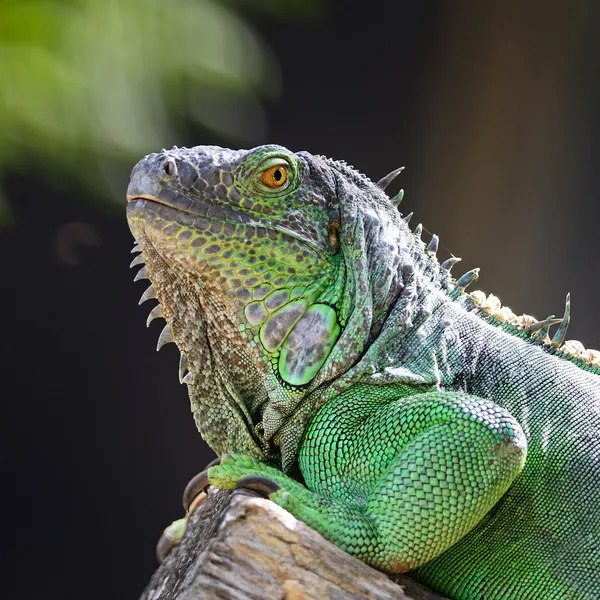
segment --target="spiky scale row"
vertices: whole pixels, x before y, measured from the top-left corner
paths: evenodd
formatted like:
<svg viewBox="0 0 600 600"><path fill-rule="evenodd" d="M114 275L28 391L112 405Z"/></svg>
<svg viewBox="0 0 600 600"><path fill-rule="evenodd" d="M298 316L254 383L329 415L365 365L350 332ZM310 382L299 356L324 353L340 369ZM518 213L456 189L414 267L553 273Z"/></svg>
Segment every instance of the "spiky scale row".
<svg viewBox="0 0 600 600"><path fill-rule="evenodd" d="M524 330L531 337L558 348L563 344L570 320L570 294L567 295L564 315L562 319L556 319L553 314L541 322L528 315L517 316L507 307L502 307L499 300L493 294L486 298L485 294L480 291L476 291L471 294L471 298L476 306L484 310L501 322L508 322L518 328ZM463 291L471 284L478 279L480 270L478 267L461 276L456 282L455 289ZM426 248L428 252L435 256L439 247L439 237L434 233ZM462 260L458 257L451 257L440 263L440 268L449 272L454 265ZM414 236L420 240L423 230L423 225L418 223L413 232ZM559 327L551 341L548 337L550 326L559 324ZM407 224L413 215L412 211L411 213L402 218ZM582 353L578 350L578 356Z"/></svg>
<svg viewBox="0 0 600 600"><path fill-rule="evenodd" d="M149 279L149 274L143 254L140 254L131 261L130 268L140 265L145 265L135 274L134 281L138 281L142 279ZM187 357L181 352L179 366L179 379L180 383L191 383L191 374L187 372L189 367ZM166 344L175 342L171 330L168 325L165 325L159 336L156 349L158 351ZM146 323L147 328L157 318L165 318L163 308L161 304L157 304L149 313ZM144 293L141 298L139 304L143 304L146 300L156 298L154 286L150 286ZM136 243L131 252L142 252L140 245Z"/></svg>
<svg viewBox="0 0 600 600"><path fill-rule="evenodd" d="M541 321L530 315L524 314L518 316L508 307L503 307L499 299L493 293L488 296L480 290L476 290L468 295L474 306L478 308L501 324L506 324L541 342L547 346L551 346L567 356L576 358L593 367L600 368L600 351L592 349L587 349L577 340L565 340L570 320L571 311L570 294L567 293L563 318L556 318L552 315ZM548 336L549 328L553 325L559 325L551 341Z"/></svg>
<svg viewBox="0 0 600 600"><path fill-rule="evenodd" d="M474 304L502 323L507 323L524 332L530 337L560 350L566 354L576 357L593 366L600 367L600 352L595 350L587 350L583 345L576 341L570 343L565 341L570 319L570 294L567 294L563 318L556 318L552 315L541 321L529 315L516 316L509 307L502 307L499 299L491 294L488 298L482 291L474 291L470 296ZM478 267L461 276L456 282L455 289L461 292L478 279L480 270ZM439 245L439 237L435 233L426 248L433 256L437 253ZM449 272L454 265L462 260L458 257L451 257L440 264L440 268ZM418 223L413 232L415 238L420 239L423 231L423 225ZM549 330L554 325L560 325L551 340L549 337ZM412 212L402 218L408 224L413 215Z"/></svg>
<svg viewBox="0 0 600 600"><path fill-rule="evenodd" d="M565 353L578 358L591 365L600 367L600 352L593 350L587 350L578 341L565 342L566 335L570 319L570 294L567 294L564 316L559 320L552 315L540 322L534 317L525 314L520 316L515 315L509 307L502 307L499 299L491 294L488 298L482 291L474 291L470 296L474 304L502 323L508 323L519 330L523 330L530 338L539 340L546 345L551 345ZM479 277L480 268L476 268L464 274L456 281L455 290L462 292ZM434 233L426 248L428 252L435 256L439 247L439 237ZM451 257L440 263L440 268L449 272L455 264L462 260L458 257ZM378 184L383 190L402 169L398 169L382 179ZM420 239L423 232L423 224L418 224L413 231L415 238ZM549 337L549 328L554 325L560 325L551 340ZM412 212L402 217L405 223L409 223L414 213ZM388 180L392 174L396 175Z"/></svg>
<svg viewBox="0 0 600 600"><path fill-rule="evenodd" d="M525 330L528 336L539 339L546 344L550 344L556 348L560 348L564 343L570 319L570 294L567 294L563 319L556 319L553 314L541 322L528 315L517 316L507 307L502 307L499 300L491 294L487 299L483 292L477 291L470 295L475 304L502 322L508 322L519 329ZM466 273L456 281L456 289L463 291L471 284L478 279L480 269L476 268ZM433 255L437 253L439 246L439 237L435 233L425 249ZM460 257L451 257L440 264L440 268L449 272L455 264L461 261ZM414 237L420 239L423 231L423 224L418 224L413 231ZM550 341L549 336L549 328L554 325L560 325ZM388 181L388 177L394 173L399 174L395 171L379 181L378 185L384 181L386 187L393 178ZM414 213L412 212L402 218L408 224ZM581 356L583 352L577 345L573 347L577 349L573 354ZM595 358L595 350L590 351ZM594 363L590 360L590 364Z"/></svg>
<svg viewBox="0 0 600 600"><path fill-rule="evenodd" d="M145 264L145 260L144 256L141 252L142 251L140 245L136 243L132 250L132 253L136 252L140 252L130 263L130 268L133 268L134 266L143 265L141 269L136 274L133 281L138 281L142 279L149 279L149 274ZM156 299L156 292L154 287L150 285L143 294L140 299L138 304L140 305L150 299ZM149 324L150 320L146 323Z"/></svg>

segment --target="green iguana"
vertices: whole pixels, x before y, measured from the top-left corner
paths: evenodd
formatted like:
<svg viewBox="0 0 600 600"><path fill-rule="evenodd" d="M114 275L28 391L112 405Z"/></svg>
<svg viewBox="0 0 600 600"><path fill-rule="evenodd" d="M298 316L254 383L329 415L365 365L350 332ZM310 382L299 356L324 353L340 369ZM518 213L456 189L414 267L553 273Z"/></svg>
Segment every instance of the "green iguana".
<svg viewBox="0 0 600 600"><path fill-rule="evenodd" d="M431 587L455 599L600 599L600 354L564 340L570 316L569 301L563 319L518 317L494 297L464 289L479 276L477 269L455 280L449 270L458 258L437 262L438 236L425 245L420 224L412 230L397 208L402 192L392 199L384 191L399 169L376 184L343 162L270 145L241 152L210 146L178 148L146 156L134 167L128 191L128 221L141 253L131 264L144 265L135 279L149 278L152 284L140 300L158 299L148 321L160 316L167 320L157 347L174 340L181 352L180 377L188 386L193 414L202 436L222 460L199 479L221 488L255 487L338 546L383 571L412 573ZM552 340L548 331L558 325Z"/></svg>

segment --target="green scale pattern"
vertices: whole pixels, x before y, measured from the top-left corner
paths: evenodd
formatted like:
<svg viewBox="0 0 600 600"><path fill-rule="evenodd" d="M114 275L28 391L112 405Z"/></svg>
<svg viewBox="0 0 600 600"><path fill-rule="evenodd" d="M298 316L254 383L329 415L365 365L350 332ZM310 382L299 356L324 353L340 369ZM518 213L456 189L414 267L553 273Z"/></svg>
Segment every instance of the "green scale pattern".
<svg viewBox="0 0 600 600"><path fill-rule="evenodd" d="M212 467L209 472L211 482L220 487L233 487L241 476L266 475L287 491L273 494L271 498L345 550L384 570L405 571L424 563L464 536L505 492L524 464L527 444L520 426L500 407L466 394L426 392L402 397L411 390L375 390L359 385L338 397L315 415L309 424L299 458L307 489L300 487L280 472L257 462L248 465L244 457L226 458L220 466Z"/></svg>

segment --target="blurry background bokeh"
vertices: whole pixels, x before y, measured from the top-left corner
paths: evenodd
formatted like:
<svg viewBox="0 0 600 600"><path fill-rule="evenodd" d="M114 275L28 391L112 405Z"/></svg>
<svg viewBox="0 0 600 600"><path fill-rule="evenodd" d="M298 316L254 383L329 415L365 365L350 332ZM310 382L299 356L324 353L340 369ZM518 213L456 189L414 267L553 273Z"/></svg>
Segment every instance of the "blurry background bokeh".
<svg viewBox="0 0 600 600"><path fill-rule="evenodd" d="M346 0L4 0L0 5L0 304L4 316L0 361L0 496L4 526L2 598L135 598L155 570L154 544L164 526L181 515L180 496L187 481L212 457L193 425L184 386L177 384L177 352L173 346L153 352L160 326L144 327L149 305L136 305L145 286L133 283L129 266L132 241L124 215L124 195L131 166L143 155L167 146L207 144L247 147L270 142L345 159L376 180L399 165L407 165L400 184L407 192L402 209L441 237L444 252L463 256L463 270L481 266L480 288L495 293L518 313L562 314L565 292L571 291L573 313L569 336L591 347L600 347L598 246L600 234L600 108L600 4L592 0L573 2L526 0L387 2Z"/></svg>

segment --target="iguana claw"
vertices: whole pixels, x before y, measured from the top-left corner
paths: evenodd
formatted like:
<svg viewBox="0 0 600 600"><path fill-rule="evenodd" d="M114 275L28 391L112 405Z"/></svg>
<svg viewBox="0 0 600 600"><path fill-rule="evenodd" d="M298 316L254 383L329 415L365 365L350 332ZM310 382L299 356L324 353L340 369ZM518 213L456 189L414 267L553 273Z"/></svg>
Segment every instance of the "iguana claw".
<svg viewBox="0 0 600 600"><path fill-rule="evenodd" d="M173 548L179 544L185 532L187 520L185 518L175 521L164 530L156 546L156 556L159 563L162 563Z"/></svg>
<svg viewBox="0 0 600 600"><path fill-rule="evenodd" d="M193 477L187 484L183 494L183 506L186 513L192 512L197 506L192 505L197 504L193 501L203 492L205 492L210 484L208 477L208 471L210 467L220 464L221 458L219 457L208 463L204 470Z"/></svg>
<svg viewBox="0 0 600 600"><path fill-rule="evenodd" d="M207 464L204 470L192 478L185 488L183 496L183 504L186 515L184 518L175 521L164 530L156 546L156 557L161 564L174 547L180 543L186 529L188 519L204 501L207 495L207 489L210 484L208 477L208 471L210 467L220 464L222 458L216 458Z"/></svg>
<svg viewBox="0 0 600 600"><path fill-rule="evenodd" d="M236 483L235 488L237 489L241 488L250 489L264 495L267 499L270 494L274 493L280 490L281 486L267 477L259 476L248 476L241 479Z"/></svg>

